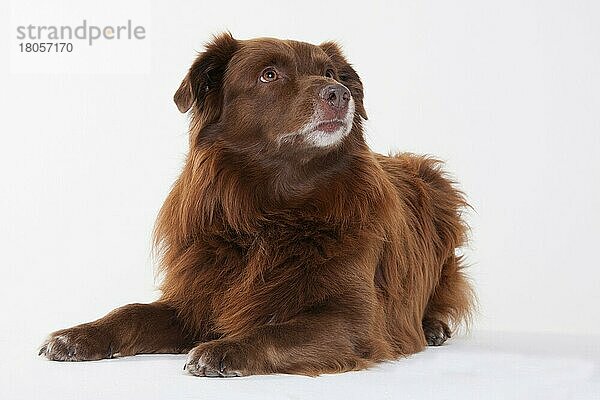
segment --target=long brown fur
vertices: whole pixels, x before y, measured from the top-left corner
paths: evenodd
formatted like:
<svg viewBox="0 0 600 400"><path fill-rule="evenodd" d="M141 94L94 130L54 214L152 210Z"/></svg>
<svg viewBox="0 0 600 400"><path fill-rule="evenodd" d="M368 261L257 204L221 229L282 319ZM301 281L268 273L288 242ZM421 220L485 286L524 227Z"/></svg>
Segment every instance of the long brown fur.
<svg viewBox="0 0 600 400"><path fill-rule="evenodd" d="M181 112L191 109L190 148L183 170L160 211L155 230L155 245L160 256L162 298L157 303L123 306L98 321L53 333L40 351L50 359L75 361L141 353L190 351L186 367L193 375L226 376L275 373L318 374L361 369L383 360L393 360L422 350L426 345L441 345L457 326L468 319L474 298L456 250L465 243L467 228L460 215L468 204L436 160L407 153L385 156L373 153L363 140L362 121L365 117L362 82L334 42L317 45L272 39L240 41L226 34L216 37L193 64L174 98ZM275 145L277 133L294 131L312 113L315 89L334 81L321 75L320 64L335 67L336 81L348 88L356 106L352 129L339 145L323 150L308 149L298 144ZM295 76L287 85L255 86L246 76L265 59L294 65Z"/></svg>

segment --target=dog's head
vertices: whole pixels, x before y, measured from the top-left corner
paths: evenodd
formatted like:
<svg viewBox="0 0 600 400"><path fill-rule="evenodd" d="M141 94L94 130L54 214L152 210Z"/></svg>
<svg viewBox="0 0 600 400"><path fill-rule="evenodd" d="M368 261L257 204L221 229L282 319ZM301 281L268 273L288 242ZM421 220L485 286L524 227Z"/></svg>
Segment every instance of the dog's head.
<svg viewBox="0 0 600 400"><path fill-rule="evenodd" d="M337 147L362 120L367 118L363 103L363 88L359 77L334 42L327 42L318 46L301 42L265 38L249 40L236 40L228 33L216 37L206 46L206 50L197 57L173 98L181 113L192 109L196 129L192 129L191 144L204 135L221 135L223 140L256 148L257 144L279 149L283 146L294 149L331 149ZM358 128L356 134L363 135Z"/></svg>

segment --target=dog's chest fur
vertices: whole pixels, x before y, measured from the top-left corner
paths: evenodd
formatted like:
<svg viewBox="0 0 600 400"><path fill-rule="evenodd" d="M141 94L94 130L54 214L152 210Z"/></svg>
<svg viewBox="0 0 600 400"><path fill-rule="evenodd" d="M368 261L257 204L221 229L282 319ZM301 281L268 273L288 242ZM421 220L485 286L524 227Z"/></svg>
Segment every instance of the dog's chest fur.
<svg viewBox="0 0 600 400"><path fill-rule="evenodd" d="M277 215L265 221L252 233L240 233L224 228L202 237L198 244L203 248L204 262L190 267L187 272L194 275L191 281L198 300L190 304L190 308L182 310L192 318L202 308L202 315L198 318L210 321L210 334L217 336L234 336L265 324L285 322L340 293L365 284L362 280L369 280L364 272L356 273L355 261L364 255L362 250L369 241L368 229L335 226L325 221L289 215ZM206 305L199 308L197 304Z"/></svg>

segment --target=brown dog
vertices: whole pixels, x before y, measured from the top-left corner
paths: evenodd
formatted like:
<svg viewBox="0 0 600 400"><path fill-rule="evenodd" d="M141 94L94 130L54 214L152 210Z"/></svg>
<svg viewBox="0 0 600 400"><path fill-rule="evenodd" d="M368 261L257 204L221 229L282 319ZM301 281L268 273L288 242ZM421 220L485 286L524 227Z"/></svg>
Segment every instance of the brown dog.
<svg viewBox="0 0 600 400"><path fill-rule="evenodd" d="M469 317L473 295L454 250L464 244L466 227L460 216L466 201L440 169L440 163L429 158L406 154L389 157L373 153L363 139L362 120L366 118L361 81L336 44L329 42L318 45L273 39L237 40L227 33L216 37L196 59L174 97L180 112L191 110L190 149L184 169L159 213L154 236L161 255L162 297L155 303L125 305L99 320L53 333L39 351L49 359L67 361L93 360L144 353L189 353L186 369L196 376L232 376L275 373L291 373L313 375L366 368L377 361L394 359L422 350L426 344L441 345L450 335L450 329Z"/></svg>

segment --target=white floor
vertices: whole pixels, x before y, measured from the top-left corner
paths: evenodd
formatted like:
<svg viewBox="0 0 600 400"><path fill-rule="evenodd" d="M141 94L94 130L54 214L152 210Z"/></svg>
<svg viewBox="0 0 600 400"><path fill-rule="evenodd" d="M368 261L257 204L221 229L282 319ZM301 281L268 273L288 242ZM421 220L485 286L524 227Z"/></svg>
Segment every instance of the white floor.
<svg viewBox="0 0 600 400"><path fill-rule="evenodd" d="M217 400L238 399L501 399L600 399L600 337L559 336L538 334L506 334L478 332L468 337L457 338L438 348L431 348L410 358L382 365L372 370L313 378L283 375L220 379L191 377L182 371L185 355L150 355L83 363L61 363L47 361L34 355L34 351L1 361L0 399L125 399L172 399L213 398Z"/></svg>

